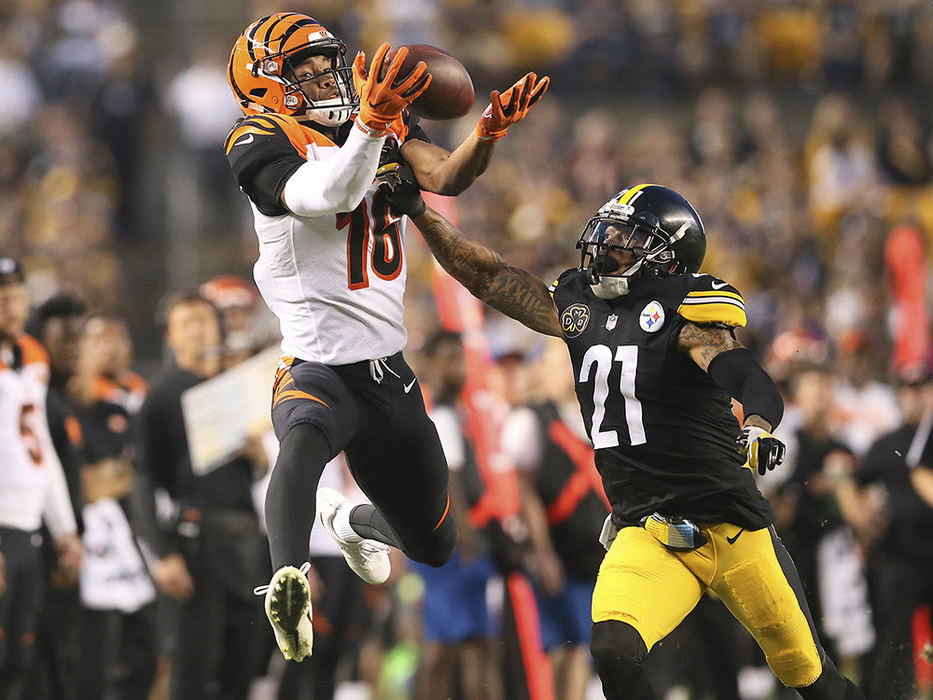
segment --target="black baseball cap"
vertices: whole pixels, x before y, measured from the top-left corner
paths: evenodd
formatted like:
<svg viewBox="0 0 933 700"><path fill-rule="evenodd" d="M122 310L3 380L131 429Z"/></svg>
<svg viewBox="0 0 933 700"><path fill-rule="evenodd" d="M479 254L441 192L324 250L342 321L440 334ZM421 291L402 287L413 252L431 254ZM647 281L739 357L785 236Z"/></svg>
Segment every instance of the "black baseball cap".
<svg viewBox="0 0 933 700"><path fill-rule="evenodd" d="M0 286L12 284L20 284L25 282L25 278L22 266L17 260L7 256L0 256Z"/></svg>

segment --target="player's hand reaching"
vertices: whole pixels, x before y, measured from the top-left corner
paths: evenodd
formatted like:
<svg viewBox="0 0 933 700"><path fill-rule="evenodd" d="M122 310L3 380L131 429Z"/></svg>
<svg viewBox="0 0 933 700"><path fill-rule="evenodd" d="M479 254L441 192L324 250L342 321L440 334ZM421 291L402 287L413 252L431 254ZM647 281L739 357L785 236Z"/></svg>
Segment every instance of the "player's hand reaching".
<svg viewBox="0 0 933 700"><path fill-rule="evenodd" d="M362 51L357 54L352 66L354 85L360 97L360 110L357 120L369 133L379 135L385 132L392 121L400 115L403 109L422 94L430 83L432 78L424 61L420 61L408 75L400 78L398 74L408 53L407 47L400 47L389 65L385 66L385 58L390 48L387 43L383 43L377 50L368 72L365 67L365 55Z"/></svg>
<svg viewBox="0 0 933 700"><path fill-rule="evenodd" d="M758 473L763 476L767 471L772 470L783 462L786 450L784 443L762 428L755 426L746 426L742 430L736 440L738 451L748 457L744 467L751 469L757 469Z"/></svg>
<svg viewBox="0 0 933 700"><path fill-rule="evenodd" d="M397 147L384 147L380 160L380 164L376 174L376 184L384 194L387 202L396 210L411 217L416 217L424 213L426 206L422 196L420 186L411 167L402 157Z"/></svg>
<svg viewBox="0 0 933 700"><path fill-rule="evenodd" d="M485 141L494 141L503 137L511 126L523 119L532 106L537 103L547 90L549 85L549 77L545 76L539 79L535 73L529 73L500 95L498 91L491 92L491 101L477 124L476 132L479 139Z"/></svg>

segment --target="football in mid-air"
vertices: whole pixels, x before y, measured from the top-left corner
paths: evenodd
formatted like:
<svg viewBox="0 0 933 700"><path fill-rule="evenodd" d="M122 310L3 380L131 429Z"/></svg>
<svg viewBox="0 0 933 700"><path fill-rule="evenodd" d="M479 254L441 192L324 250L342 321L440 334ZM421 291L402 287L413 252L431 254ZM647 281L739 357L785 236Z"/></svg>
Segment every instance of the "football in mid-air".
<svg viewBox="0 0 933 700"><path fill-rule="evenodd" d="M420 60L426 63L428 72L432 75L432 80L426 91L410 105L410 109L416 114L427 119L440 120L451 119L463 116L469 112L474 103L474 88L468 71L458 60L440 48L423 44L406 45L408 53L399 72L399 77L406 77ZM392 62L397 50L393 48L388 53L385 60L387 64Z"/></svg>

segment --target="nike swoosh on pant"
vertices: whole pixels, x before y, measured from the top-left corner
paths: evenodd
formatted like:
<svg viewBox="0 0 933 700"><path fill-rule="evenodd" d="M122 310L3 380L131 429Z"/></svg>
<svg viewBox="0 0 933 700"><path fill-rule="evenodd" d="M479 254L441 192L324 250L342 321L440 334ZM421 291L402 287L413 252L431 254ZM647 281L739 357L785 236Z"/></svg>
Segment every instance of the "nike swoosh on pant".
<svg viewBox="0 0 933 700"><path fill-rule="evenodd" d="M743 528L732 537L728 537L726 538L730 545L734 544L742 533L744 532L744 528Z"/></svg>

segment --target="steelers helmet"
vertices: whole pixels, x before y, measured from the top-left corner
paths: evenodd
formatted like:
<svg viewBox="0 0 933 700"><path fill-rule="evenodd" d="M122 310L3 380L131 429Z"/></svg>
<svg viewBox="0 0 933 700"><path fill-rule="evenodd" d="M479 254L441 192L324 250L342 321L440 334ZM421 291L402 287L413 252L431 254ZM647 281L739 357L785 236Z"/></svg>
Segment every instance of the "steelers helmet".
<svg viewBox="0 0 933 700"><path fill-rule="evenodd" d="M303 14L284 12L267 16L250 24L238 38L231 52L227 72L228 82L241 109L246 115L272 112L309 120L325 126L338 126L350 119L359 101L353 85L352 70L345 60L346 46L316 20ZM340 94L332 99L313 101L309 99L302 88L303 83L320 78L326 72L332 75ZM331 67L322 74L300 78L294 72L295 66L316 53L331 58Z"/></svg>
<svg viewBox="0 0 933 700"><path fill-rule="evenodd" d="M647 273L663 276L698 272L704 258L706 249L705 229L699 215L685 198L673 190L656 184L640 184L622 190L605 203L588 222L576 245L581 251L580 270L586 272L596 295L610 297L627 293L629 280ZM613 248L630 250L635 259L627 270L621 270L618 261L607 253Z"/></svg>

